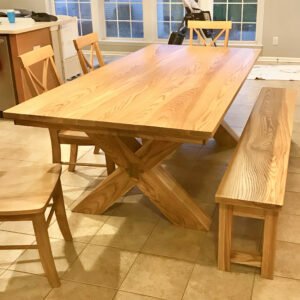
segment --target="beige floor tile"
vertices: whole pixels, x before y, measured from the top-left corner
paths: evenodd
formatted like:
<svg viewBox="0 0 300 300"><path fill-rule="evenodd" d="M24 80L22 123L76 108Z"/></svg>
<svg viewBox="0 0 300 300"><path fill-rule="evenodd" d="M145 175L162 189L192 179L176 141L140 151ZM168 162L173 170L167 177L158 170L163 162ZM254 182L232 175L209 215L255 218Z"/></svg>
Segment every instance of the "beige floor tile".
<svg viewBox="0 0 300 300"><path fill-rule="evenodd" d="M263 222L260 220L238 217L234 217L233 222L233 235L232 233L233 241L233 245L232 246L234 250L258 253L260 249L262 241L263 226ZM217 245L218 227L218 209L212 223L211 230L213 233Z"/></svg>
<svg viewBox="0 0 300 300"><path fill-rule="evenodd" d="M290 153L290 157L300 157L300 133L296 132L298 133L293 133L292 141L291 144ZM297 136L297 140L296 141L295 136Z"/></svg>
<svg viewBox="0 0 300 300"><path fill-rule="evenodd" d="M122 203L116 203L109 209L105 213L105 215L109 216L122 217L126 217L130 219L133 219L149 221L158 221L162 216L159 210L142 194L132 195L124 197Z"/></svg>
<svg viewBox="0 0 300 300"><path fill-rule="evenodd" d="M48 281L45 277L29 274L11 271L7 270L7 271L3 273L0 277L0 300L23 300L27 299L34 300L40 300L44 298L50 291L51 287L48 282Z"/></svg>
<svg viewBox="0 0 300 300"><path fill-rule="evenodd" d="M21 145L27 146L30 145L43 145L47 144L49 146L51 145L48 130L44 128L31 127L25 126L16 126L13 124L8 125L4 127L3 128L2 123L0 123L0 133L1 139L3 142L11 144L11 143Z"/></svg>
<svg viewBox="0 0 300 300"><path fill-rule="evenodd" d="M300 133L300 122L298 121L294 121L293 126L293 133L296 132ZM299 114L299 109L298 112Z"/></svg>
<svg viewBox="0 0 300 300"><path fill-rule="evenodd" d="M31 221L20 221L16 222L10 221L6 221L8 222L2 222L4 223L0 224L0 230L14 232L18 233L22 233L31 235L35 235L32 223Z"/></svg>
<svg viewBox="0 0 300 300"><path fill-rule="evenodd" d="M66 242L62 240L57 240L51 239L51 247L55 263L56 269L60 276L69 268L86 246L86 244L78 243ZM22 253L22 254L8 269L23 272L40 275L45 275L41 262L38 250L33 249L29 249Z"/></svg>
<svg viewBox="0 0 300 300"><path fill-rule="evenodd" d="M281 214L300 215L300 193L290 192L286 192L285 197L284 204L281 211Z"/></svg>
<svg viewBox="0 0 300 300"><path fill-rule="evenodd" d="M72 282L64 281L62 279L60 288L54 288L46 298L48 300L89 300L87 299L95 300L93 299L109 300L113 299L116 292L115 290L106 288L89 285L81 284Z"/></svg>
<svg viewBox="0 0 300 300"><path fill-rule="evenodd" d="M286 191L291 192L300 192L300 183L299 185L300 179L300 174L296 173L288 173L286 185Z"/></svg>
<svg viewBox="0 0 300 300"><path fill-rule="evenodd" d="M103 151L99 151L101 152L98 154L94 154L94 147L93 147L87 151L80 159L77 160L80 162L89 163L102 164L106 164L105 156Z"/></svg>
<svg viewBox="0 0 300 300"><path fill-rule="evenodd" d="M279 217L278 227L277 240L295 243L300 243L300 216L294 215L281 214Z"/></svg>
<svg viewBox="0 0 300 300"><path fill-rule="evenodd" d="M155 298L147 296L135 294L125 292L121 291L119 291L116 295L114 299L115 300L159 300L159 298Z"/></svg>
<svg viewBox="0 0 300 300"><path fill-rule="evenodd" d="M201 238L201 248L198 256L196 260L196 263L203 266L216 266L217 262L217 249L218 237L216 233L212 232L208 232L208 233L203 234Z"/></svg>
<svg viewBox="0 0 300 300"><path fill-rule="evenodd" d="M33 236L22 234L10 232L2 231L0 231L0 244L3 245L14 245L25 244L29 245L33 243L35 239ZM16 260L24 251L25 250L20 249L17 250L1 250L0 253L0 267L2 268L6 268Z"/></svg>
<svg viewBox="0 0 300 300"><path fill-rule="evenodd" d="M289 278L294 279L300 279L300 255L299 257L300 249L300 245L298 244L291 243L279 241L278 240L276 250L275 269L274 273L275 275Z"/></svg>
<svg viewBox="0 0 300 300"><path fill-rule="evenodd" d="M207 233L203 231L199 231L186 229L175 226L171 224L167 221L162 220L155 228L150 237L147 241L142 250L143 253L165 256L189 261L194 262L199 255L200 251L207 246L203 242L207 240Z"/></svg>
<svg viewBox="0 0 300 300"><path fill-rule="evenodd" d="M215 267L206 266L202 266L196 265L193 271L192 275L185 292L183 299L186 300L205 299L206 300L214 299L231 300L242 300L251 299L251 294L254 277L254 274L249 274L230 272L226 272L220 271Z"/></svg>
<svg viewBox="0 0 300 300"><path fill-rule="evenodd" d="M300 281L296 280L278 277L275 277L274 280L262 279L260 275L256 275L255 280L253 291L252 300L280 300L284 299L291 300L298 300L300 293Z"/></svg>
<svg viewBox="0 0 300 300"><path fill-rule="evenodd" d="M288 171L290 173L300 173L300 157L296 157L290 156L289 160Z"/></svg>
<svg viewBox="0 0 300 300"><path fill-rule="evenodd" d="M5 221L0 224L0 230L12 232L27 234L31 235L35 235L35 233L33 227L32 221ZM46 210L45 215L46 219L49 214L51 209L49 206ZM53 224L55 220L54 219L56 218L53 217L50 222L50 224Z"/></svg>
<svg viewBox="0 0 300 300"><path fill-rule="evenodd" d="M0 275L4 273L6 270L7 269L2 268L4 269L0 268Z"/></svg>
<svg viewBox="0 0 300 300"><path fill-rule="evenodd" d="M138 252L142 247L150 235L153 229L157 222L155 221L147 221L134 219L123 217L110 217L92 239L90 243L104 246L108 246L115 247L126 250L134 251Z"/></svg>
<svg viewBox="0 0 300 300"><path fill-rule="evenodd" d="M258 241L262 238L263 228L263 221L261 220L247 218L239 217L234 217L233 222L233 236L237 238L249 238L249 239Z"/></svg>
<svg viewBox="0 0 300 300"><path fill-rule="evenodd" d="M73 207L74 204L79 202L92 191L85 188L69 186L63 186L62 185L64 197L65 207L69 209Z"/></svg>
<svg viewBox="0 0 300 300"><path fill-rule="evenodd" d="M74 241L88 243L96 233L103 225L108 218L108 216L102 215L94 215L86 214L74 213L70 211L67 211L68 222ZM63 239L63 237L58 226L56 220L49 228L49 236L53 238Z"/></svg>
<svg viewBox="0 0 300 300"><path fill-rule="evenodd" d="M63 144L65 145L61 145L61 157L62 161L67 162L69 161L70 157L70 145ZM78 147L78 151L77 160L80 161L81 161L82 157L91 149L91 146L80 146ZM75 171L77 168L76 166Z"/></svg>
<svg viewBox="0 0 300 300"><path fill-rule="evenodd" d="M62 184L66 186L80 187L83 188L90 188L94 187L100 183L102 179L103 180L106 173L106 169L104 168L98 167L100 168L92 167L85 167L77 166L75 172L68 172L67 170L61 175Z"/></svg>
<svg viewBox="0 0 300 300"><path fill-rule="evenodd" d="M98 285L110 288L118 288L121 284L134 261L137 255L136 253L121 250L114 248L92 245L88 245L84 250L79 257L62 278L78 282Z"/></svg>
<svg viewBox="0 0 300 300"><path fill-rule="evenodd" d="M141 294L153 297L176 300L181 298L183 294L190 275L193 268L193 264L177 260L141 254L137 259L122 285L120 289L124 291Z"/></svg>

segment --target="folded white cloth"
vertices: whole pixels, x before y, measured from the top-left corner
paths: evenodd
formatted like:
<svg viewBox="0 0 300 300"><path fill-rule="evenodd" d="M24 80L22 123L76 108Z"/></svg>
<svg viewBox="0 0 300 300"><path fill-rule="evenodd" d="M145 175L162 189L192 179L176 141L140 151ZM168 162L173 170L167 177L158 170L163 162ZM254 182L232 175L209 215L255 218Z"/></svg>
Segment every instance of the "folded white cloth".
<svg viewBox="0 0 300 300"><path fill-rule="evenodd" d="M200 5L198 0L183 0L183 3L186 8L189 8L192 13L196 13L200 11L201 11Z"/></svg>

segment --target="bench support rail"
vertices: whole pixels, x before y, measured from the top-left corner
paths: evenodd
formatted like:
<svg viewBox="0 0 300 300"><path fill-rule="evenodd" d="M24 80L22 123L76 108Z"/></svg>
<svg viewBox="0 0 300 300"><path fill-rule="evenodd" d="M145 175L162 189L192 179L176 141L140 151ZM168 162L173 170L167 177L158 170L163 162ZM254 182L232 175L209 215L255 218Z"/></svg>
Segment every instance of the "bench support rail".
<svg viewBox="0 0 300 300"><path fill-rule="evenodd" d="M233 263L256 267L261 267L261 277L269 279L273 279L275 255L277 226L279 210L277 209L258 209L254 210L253 208L241 207L219 203L219 233L218 256L218 266L220 270L226 271L230 271L230 264ZM247 217L258 219L262 219L264 223L263 242L261 255L236 251L232 249L232 224L234 216Z"/></svg>

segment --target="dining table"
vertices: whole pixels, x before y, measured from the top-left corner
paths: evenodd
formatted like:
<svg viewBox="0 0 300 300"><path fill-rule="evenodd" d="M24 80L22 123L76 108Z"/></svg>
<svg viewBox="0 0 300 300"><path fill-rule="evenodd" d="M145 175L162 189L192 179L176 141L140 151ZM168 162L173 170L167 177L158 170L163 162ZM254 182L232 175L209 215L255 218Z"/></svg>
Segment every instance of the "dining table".
<svg viewBox="0 0 300 300"><path fill-rule="evenodd" d="M236 144L238 137L224 120L224 116L230 107L257 59L260 53L259 49L247 48L184 46L152 44L116 61L9 109L4 112L5 118L14 120L15 124L21 125L42 127L59 130L73 130L85 132L114 162L117 166L116 170L106 177L79 203L73 208L74 212L93 214L102 214L122 196L136 186L152 201L171 223L187 228L205 230L209 230L212 220L195 202L189 194L162 165L163 161L184 143L200 144L213 137L217 143Z"/></svg>

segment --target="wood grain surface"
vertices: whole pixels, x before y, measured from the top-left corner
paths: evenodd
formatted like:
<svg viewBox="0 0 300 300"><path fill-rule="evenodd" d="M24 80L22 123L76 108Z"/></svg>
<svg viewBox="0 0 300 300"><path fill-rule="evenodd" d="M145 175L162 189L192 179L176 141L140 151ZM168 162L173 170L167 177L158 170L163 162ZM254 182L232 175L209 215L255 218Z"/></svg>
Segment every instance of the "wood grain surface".
<svg viewBox="0 0 300 300"><path fill-rule="evenodd" d="M97 129L116 130L127 133L136 133L144 137L153 136L157 139L163 139L167 135L169 140L196 142L212 136L215 132L251 69L259 54L260 50L255 49L191 47L185 46L158 45L151 45L82 77L54 89L8 110L4 113L4 117L22 121L29 121L43 123L50 127L60 124L66 127L74 128Z"/></svg>
<svg viewBox="0 0 300 300"><path fill-rule="evenodd" d="M216 201L229 204L237 204L241 205L242 201L249 204L268 206L282 206L284 200L288 163L290 148L296 97L296 91L285 89L263 88L246 126L231 162L223 178L216 195Z"/></svg>

